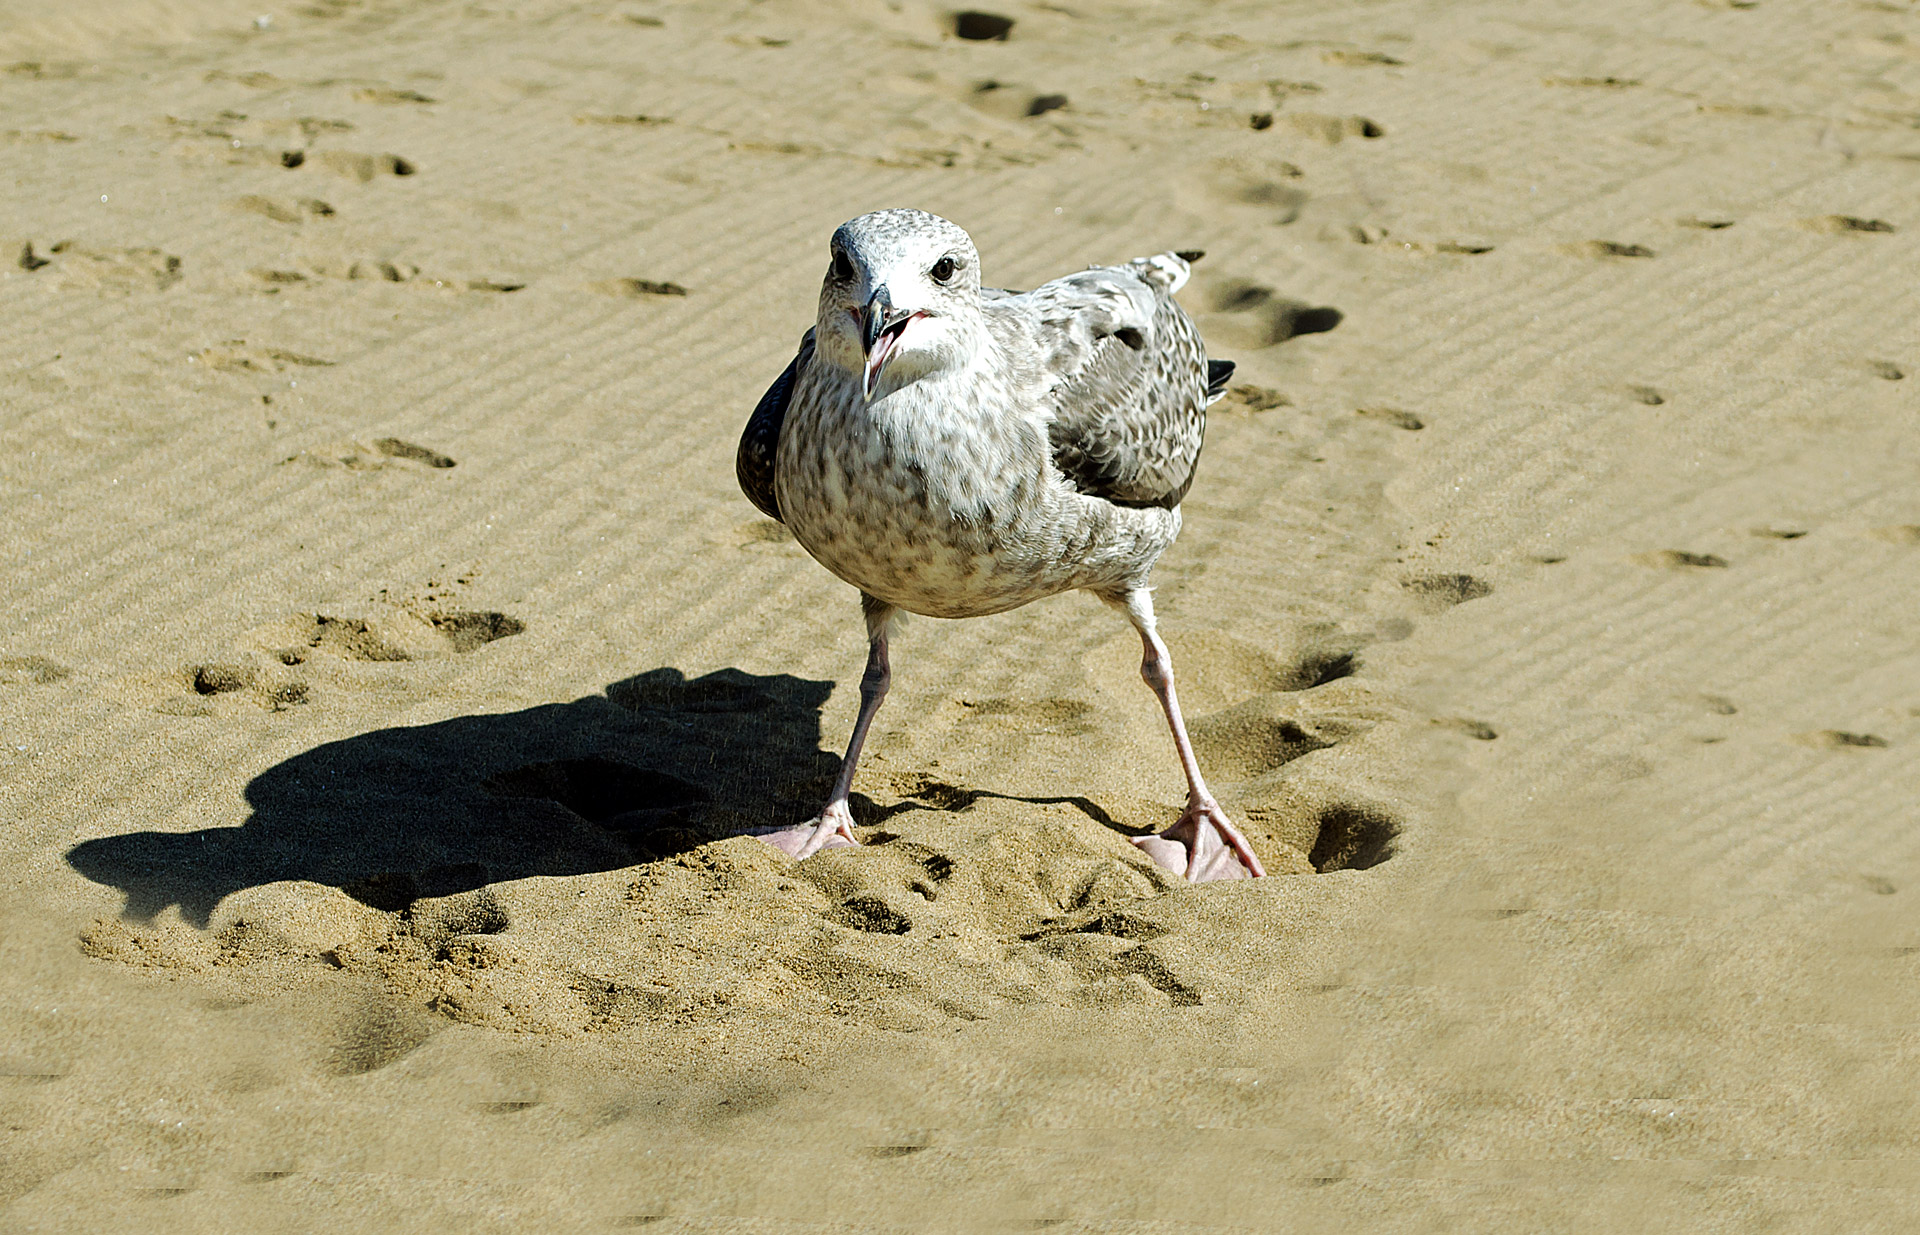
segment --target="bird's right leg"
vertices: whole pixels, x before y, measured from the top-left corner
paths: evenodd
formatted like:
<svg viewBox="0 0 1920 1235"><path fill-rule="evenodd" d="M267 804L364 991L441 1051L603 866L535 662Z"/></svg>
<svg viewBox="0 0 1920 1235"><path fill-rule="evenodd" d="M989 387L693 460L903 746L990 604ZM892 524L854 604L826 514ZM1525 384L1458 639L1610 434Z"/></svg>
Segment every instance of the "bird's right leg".
<svg viewBox="0 0 1920 1235"><path fill-rule="evenodd" d="M858 761L872 722L890 686L888 639L896 608L863 594L863 606L869 632L869 657L860 684L861 705L840 771L827 801L818 817L793 827L754 833L761 839L799 860L809 857L822 849L857 844L849 802L851 787Z"/></svg>
<svg viewBox="0 0 1920 1235"><path fill-rule="evenodd" d="M1125 610L1141 638L1144 649L1140 675L1161 703L1189 789L1188 806L1174 826L1156 835L1136 838L1135 843L1159 865L1195 881L1260 877L1265 873L1259 858L1207 788L1198 765L1176 695L1171 656L1159 634L1149 591L1138 587L1109 603Z"/></svg>

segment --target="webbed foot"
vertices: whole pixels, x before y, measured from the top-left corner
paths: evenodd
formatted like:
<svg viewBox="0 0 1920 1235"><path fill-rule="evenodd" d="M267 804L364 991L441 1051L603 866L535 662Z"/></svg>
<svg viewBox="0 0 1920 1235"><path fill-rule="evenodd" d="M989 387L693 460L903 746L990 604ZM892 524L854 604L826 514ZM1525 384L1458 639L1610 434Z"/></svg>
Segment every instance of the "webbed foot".
<svg viewBox="0 0 1920 1235"><path fill-rule="evenodd" d="M1135 838L1135 842L1156 864L1196 882L1265 876L1265 871L1250 845L1211 797L1192 800L1178 822L1160 834Z"/></svg>
<svg viewBox="0 0 1920 1235"><path fill-rule="evenodd" d="M813 820L786 828L754 830L748 833L798 860L809 857L823 849L858 845L852 831L853 822L850 811L845 802L831 803Z"/></svg>

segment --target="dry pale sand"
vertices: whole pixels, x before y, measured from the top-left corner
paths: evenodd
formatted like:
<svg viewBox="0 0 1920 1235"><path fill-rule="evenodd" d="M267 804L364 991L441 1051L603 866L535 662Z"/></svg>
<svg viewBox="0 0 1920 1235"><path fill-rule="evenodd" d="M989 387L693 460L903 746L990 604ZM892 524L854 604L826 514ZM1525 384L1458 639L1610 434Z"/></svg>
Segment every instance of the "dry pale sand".
<svg viewBox="0 0 1920 1235"><path fill-rule="evenodd" d="M1172 1230L1907 1230L1920 1214L1920 815L1920 8L1908 0L1008 3L1009 38L966 41L928 4L95 0L56 5L0 6L1 309L0 1226L10 1231ZM1176 813L1182 784L1123 623L1077 595L984 621L913 623L858 791L869 845L795 865L736 831L817 806L851 720L863 637L854 598L736 492L730 456L747 411L809 322L830 228L861 211L908 203L968 226L1003 286L1175 246L1209 251L1184 299L1242 383L1221 406L1158 596L1205 761L1278 877L1195 889L1154 871L1124 841Z"/></svg>

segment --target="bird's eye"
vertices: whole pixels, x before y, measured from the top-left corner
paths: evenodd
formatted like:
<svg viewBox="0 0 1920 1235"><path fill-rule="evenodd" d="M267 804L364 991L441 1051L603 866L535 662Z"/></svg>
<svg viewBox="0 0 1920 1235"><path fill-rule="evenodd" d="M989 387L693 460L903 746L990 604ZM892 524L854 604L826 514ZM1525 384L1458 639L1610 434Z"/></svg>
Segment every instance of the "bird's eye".
<svg viewBox="0 0 1920 1235"><path fill-rule="evenodd" d="M952 257L942 257L931 267L930 274L935 281L943 284L949 281L957 271L957 264Z"/></svg>
<svg viewBox="0 0 1920 1235"><path fill-rule="evenodd" d="M844 252L836 251L833 257L832 271L835 278L842 281L851 279L853 275L853 269L850 261Z"/></svg>

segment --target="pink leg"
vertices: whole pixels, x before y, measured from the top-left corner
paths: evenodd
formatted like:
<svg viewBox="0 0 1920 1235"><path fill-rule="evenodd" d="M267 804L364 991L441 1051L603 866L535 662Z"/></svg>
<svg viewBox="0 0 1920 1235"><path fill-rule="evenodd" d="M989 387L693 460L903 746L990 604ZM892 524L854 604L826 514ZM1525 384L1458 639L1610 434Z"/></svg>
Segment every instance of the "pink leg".
<svg viewBox="0 0 1920 1235"><path fill-rule="evenodd" d="M873 719L890 686L888 647L889 627L895 612L893 607L863 596L870 637L869 656L860 687L861 705L843 762L830 796L819 815L809 822L788 828L758 831L752 834L797 859L807 858L822 849L856 844L849 802L850 791L859 758Z"/></svg>
<svg viewBox="0 0 1920 1235"><path fill-rule="evenodd" d="M1128 593L1124 606L1143 641L1142 677L1162 704L1190 790L1187 808L1174 826L1155 836L1137 838L1135 842L1158 864L1193 881L1262 877L1266 873L1254 851L1207 790L1189 740L1175 692L1170 653L1158 635L1150 595L1144 588Z"/></svg>

